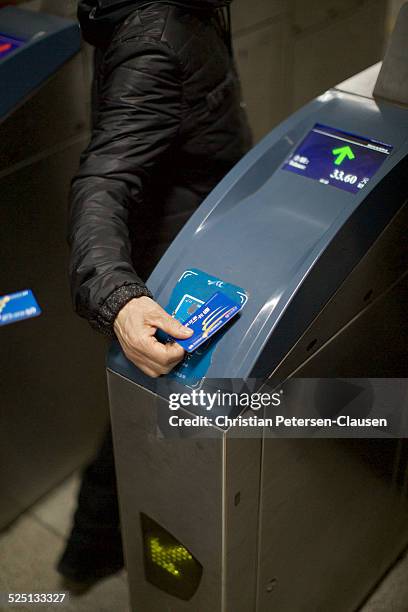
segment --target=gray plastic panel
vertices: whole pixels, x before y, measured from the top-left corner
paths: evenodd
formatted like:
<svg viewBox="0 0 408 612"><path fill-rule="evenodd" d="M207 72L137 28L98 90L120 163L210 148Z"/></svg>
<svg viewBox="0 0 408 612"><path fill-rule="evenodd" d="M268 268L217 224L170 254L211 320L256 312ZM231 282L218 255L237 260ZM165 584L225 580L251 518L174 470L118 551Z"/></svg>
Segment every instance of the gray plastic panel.
<svg viewBox="0 0 408 612"><path fill-rule="evenodd" d="M309 104L275 129L242 160L217 187L183 229L151 275L148 284L159 303L165 306L178 277L186 268L199 268L224 280L244 287L249 294L249 300L241 315L218 343L207 376L211 378L231 378L266 377L283 358L403 204L407 188L408 114L402 109L340 92L330 91ZM394 145L393 151L366 187L357 194L351 194L327 185L281 170L282 163L317 122ZM108 367L151 388L158 389L160 385L140 376L135 368L129 368L125 359L113 350Z"/></svg>

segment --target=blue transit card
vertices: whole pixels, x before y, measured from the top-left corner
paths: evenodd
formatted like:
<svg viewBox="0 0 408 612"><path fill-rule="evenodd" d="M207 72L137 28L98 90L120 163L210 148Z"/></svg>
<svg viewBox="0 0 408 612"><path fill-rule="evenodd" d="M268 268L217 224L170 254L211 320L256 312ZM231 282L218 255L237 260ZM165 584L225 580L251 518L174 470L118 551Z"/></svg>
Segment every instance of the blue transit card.
<svg viewBox="0 0 408 612"><path fill-rule="evenodd" d="M215 292L209 300L197 308L194 312L184 323L185 326L193 329L194 333L191 337L185 340L174 339L174 340L188 352L191 353L209 339L241 310L242 305L234 301L226 295L221 292Z"/></svg>
<svg viewBox="0 0 408 612"><path fill-rule="evenodd" d="M242 309L249 297L243 288L229 283L221 279L196 268L187 268L180 276L172 292L166 307L166 311L181 322L188 321L203 304L213 296L215 292L220 291L235 303L239 304ZM168 376L176 381L193 389L200 387L210 367L213 354L222 338L224 330L221 330L218 334L192 352L187 352L184 360L173 369ZM169 337L162 337L162 341L167 341Z"/></svg>
<svg viewBox="0 0 408 612"><path fill-rule="evenodd" d="M198 269L190 268L184 271L178 280L173 291L169 302L166 307L167 312L174 316L180 321L185 321L194 311L198 307L208 300L216 291L220 291L231 299L240 304L245 305L248 297L244 289L235 285L233 285Z"/></svg>
<svg viewBox="0 0 408 612"><path fill-rule="evenodd" d="M0 326L13 323L37 316L41 314L41 310L36 300L32 291L28 289L16 293L0 296Z"/></svg>

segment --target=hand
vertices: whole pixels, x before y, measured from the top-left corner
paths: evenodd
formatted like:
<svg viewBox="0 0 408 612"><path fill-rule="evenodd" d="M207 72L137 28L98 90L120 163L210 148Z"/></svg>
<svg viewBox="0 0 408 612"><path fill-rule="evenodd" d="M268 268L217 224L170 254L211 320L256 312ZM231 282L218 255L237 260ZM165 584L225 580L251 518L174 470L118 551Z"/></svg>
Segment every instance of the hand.
<svg viewBox="0 0 408 612"><path fill-rule="evenodd" d="M114 322L114 331L127 358L146 374L154 378L166 374L182 360L185 352L181 346L176 343L163 344L154 337L158 328L177 339L187 339L193 334L192 330L182 325L149 297L144 296L133 299L120 310Z"/></svg>

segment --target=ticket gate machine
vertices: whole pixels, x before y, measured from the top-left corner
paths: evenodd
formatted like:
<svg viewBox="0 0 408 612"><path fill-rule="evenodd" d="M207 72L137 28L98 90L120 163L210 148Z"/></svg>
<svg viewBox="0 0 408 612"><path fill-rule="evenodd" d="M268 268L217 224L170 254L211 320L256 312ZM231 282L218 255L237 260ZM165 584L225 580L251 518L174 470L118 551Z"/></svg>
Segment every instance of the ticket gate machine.
<svg viewBox="0 0 408 612"><path fill-rule="evenodd" d="M371 97L378 68L318 97L272 131L223 180L184 227L147 282L158 302L174 313L184 302L205 301L216 287L230 292L232 285L243 288L247 302L238 319L197 357L192 354L170 375L155 381L146 377L126 360L116 343L111 348L108 360L108 378L125 549L133 610L222 612L348 612L356 609L408 542L408 506L402 473L406 473L406 444L394 439L284 439L244 435L239 427L181 427L169 434L169 393L205 389L215 379L241 380L274 378L281 385L293 377L384 377L407 376L407 330L405 308L408 292L406 231L408 215L408 90L400 85L397 99L386 100L388 88L382 72L382 99ZM398 28L405 28L404 46L408 38L408 4L401 12ZM178 410L184 416L203 415L202 407ZM174 303L175 287L185 282L185 292L178 303ZM195 282L207 275L200 294L194 293Z"/></svg>
<svg viewBox="0 0 408 612"><path fill-rule="evenodd" d="M70 181L77 167L80 154L89 139L89 109L90 87L80 43L79 27L75 21L37 12L8 7L0 10L0 204L2 216L0 227L1 262L0 269L0 383L1 397L0 420L0 528L5 526L34 501L64 478L93 454L107 419L107 406L104 375L104 343L72 313L67 274L66 214ZM42 312L40 316L2 325L20 314L18 308L12 313L7 310L13 302L9 297L32 290Z"/></svg>

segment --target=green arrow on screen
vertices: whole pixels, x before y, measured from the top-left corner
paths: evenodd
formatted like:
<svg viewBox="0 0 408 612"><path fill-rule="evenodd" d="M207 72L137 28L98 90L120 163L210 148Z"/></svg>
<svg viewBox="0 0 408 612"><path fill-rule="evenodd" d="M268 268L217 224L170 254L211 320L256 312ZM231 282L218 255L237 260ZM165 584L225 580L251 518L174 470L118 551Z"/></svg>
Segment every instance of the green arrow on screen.
<svg viewBox="0 0 408 612"><path fill-rule="evenodd" d="M355 155L350 147L351 146L345 145L347 146L340 147L332 150L332 154L336 156L335 165L341 165L343 161L347 158L350 160L355 159Z"/></svg>

